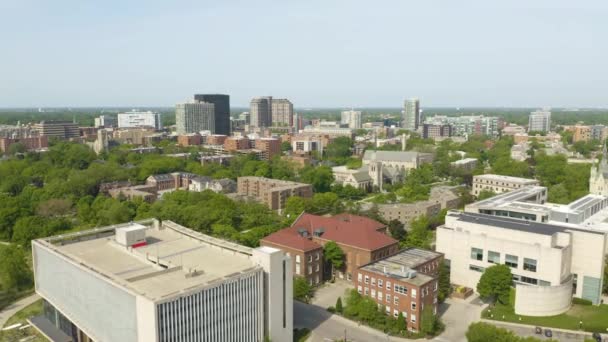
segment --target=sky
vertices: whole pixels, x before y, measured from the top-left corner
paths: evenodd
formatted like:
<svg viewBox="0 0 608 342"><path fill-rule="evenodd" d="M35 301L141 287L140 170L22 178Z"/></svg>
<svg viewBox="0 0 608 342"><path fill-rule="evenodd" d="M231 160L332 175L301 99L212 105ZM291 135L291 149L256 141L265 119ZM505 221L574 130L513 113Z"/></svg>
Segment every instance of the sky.
<svg viewBox="0 0 608 342"><path fill-rule="evenodd" d="M480 0L394 0L306 0L213 0L0 0L0 107L107 106L170 106L189 99L195 93L227 93L233 106L247 106L253 96L271 96L290 99L296 108L319 107L400 107L405 98L418 97L423 107L486 107L608 107L608 1Z"/></svg>

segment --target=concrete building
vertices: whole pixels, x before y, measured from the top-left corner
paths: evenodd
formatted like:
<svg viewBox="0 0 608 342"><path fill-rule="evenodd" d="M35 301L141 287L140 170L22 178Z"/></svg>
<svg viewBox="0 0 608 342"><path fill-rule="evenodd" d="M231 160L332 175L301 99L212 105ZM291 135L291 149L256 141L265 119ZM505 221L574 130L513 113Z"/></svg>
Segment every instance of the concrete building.
<svg viewBox="0 0 608 342"><path fill-rule="evenodd" d="M203 103L208 103L214 105L214 126L215 128L214 133L219 134L230 135L231 131L230 116L230 99L229 95L221 94L194 94L194 100Z"/></svg>
<svg viewBox="0 0 608 342"><path fill-rule="evenodd" d="M549 132L551 124L551 114L550 109L546 108L541 110L537 110L530 113L529 117L528 132Z"/></svg>
<svg viewBox="0 0 608 342"><path fill-rule="evenodd" d="M303 135L299 135L291 138L292 149L294 153L301 154L308 154L315 151L322 155L325 146L324 141L325 139L319 138L321 137Z"/></svg>
<svg viewBox="0 0 608 342"><path fill-rule="evenodd" d="M223 165L227 165L231 162L229 161L234 158L234 155L230 154L219 154L217 155L200 155L199 160L200 158L201 165L205 165L210 163L214 163Z"/></svg>
<svg viewBox="0 0 608 342"><path fill-rule="evenodd" d="M285 204L288 198L292 196L297 196L307 198L312 198L312 185L308 184L260 177L238 177L237 182L238 194L242 196L248 196L253 198L257 201L266 204L272 210L281 210L285 208Z"/></svg>
<svg viewBox="0 0 608 342"><path fill-rule="evenodd" d="M112 226L32 241L36 291L43 299L44 313L35 319L36 327L47 334L56 334L77 341L142 341L263 341L267 336L274 341L291 341L293 328L292 273L289 264L291 260L278 249L263 247L253 249L211 237L167 221L151 220Z"/></svg>
<svg viewBox="0 0 608 342"><path fill-rule="evenodd" d="M608 196L608 151L605 143L604 142L602 160L598 165L594 165L591 167L589 183L589 189L590 193L599 195Z"/></svg>
<svg viewBox="0 0 608 342"><path fill-rule="evenodd" d="M402 128L411 131L417 131L422 121L420 117L421 113L419 100L415 98L411 98L404 101L404 106L402 122Z"/></svg>
<svg viewBox="0 0 608 342"><path fill-rule="evenodd" d="M332 138L343 137L348 137L352 139L354 136L353 130L349 128L344 128L328 126L305 126L303 130L299 133L330 136L328 137Z"/></svg>
<svg viewBox="0 0 608 342"><path fill-rule="evenodd" d="M107 115L99 115L101 116L95 118L94 121L94 127L97 128L112 128L116 126L116 119Z"/></svg>
<svg viewBox="0 0 608 342"><path fill-rule="evenodd" d="M217 193L222 193L226 194L231 193L235 193L237 190L237 183L233 180L228 178L216 180L206 177L199 176L192 179L188 187L189 191L201 192L206 190L210 190Z"/></svg>
<svg viewBox="0 0 608 342"><path fill-rule="evenodd" d="M382 151L366 150L363 157L363 165L368 165L374 160L381 162L384 168L391 167L403 171L408 171L417 168L421 165L426 163L430 163L434 160L432 154L409 151Z"/></svg>
<svg viewBox="0 0 608 342"><path fill-rule="evenodd" d="M372 262L359 268L354 286L361 295L371 297L380 307L384 307L387 315L397 318L401 312L409 331L420 331L422 310L431 306L433 314L437 314L438 302L438 275L443 259L443 255L432 251L415 248L409 248L383 259Z"/></svg>
<svg viewBox="0 0 608 342"><path fill-rule="evenodd" d="M293 265L294 275L306 277L310 284L314 285L331 276L331 269L323 270L323 246L330 241L335 241L345 254L345 266L339 270L333 270L338 278L350 281L355 277L358 268L369 263L395 254L399 250L398 241L386 235L386 225L366 217L347 214L342 214L331 217L326 217L302 213L291 226L270 235L260 240L261 246L268 246L280 249L295 256L291 258Z"/></svg>
<svg viewBox="0 0 608 342"><path fill-rule="evenodd" d="M424 123L423 126L423 130L422 135L424 139L448 138L452 136L452 126L448 124L434 124Z"/></svg>
<svg viewBox="0 0 608 342"><path fill-rule="evenodd" d="M118 114L117 117L118 128L152 128L156 130L162 130L162 125L161 114L156 112L148 111L143 111L131 110L133 111Z"/></svg>
<svg viewBox="0 0 608 342"><path fill-rule="evenodd" d="M360 129L362 128L361 111L350 110L348 111L342 111L341 114L341 125L346 125L349 127L347 128L356 129Z"/></svg>
<svg viewBox="0 0 608 342"><path fill-rule="evenodd" d="M146 185L151 186L155 188L157 192L168 190L177 190L181 189L186 190L188 189L191 182L194 178L198 177L196 174L184 172L175 172L168 174L161 174L153 175L149 176L146 180Z"/></svg>
<svg viewBox="0 0 608 342"><path fill-rule="evenodd" d="M576 124L574 128L573 137L573 142L584 141L588 141L592 139L592 127L590 126L584 125L580 125Z"/></svg>
<svg viewBox="0 0 608 342"><path fill-rule="evenodd" d="M68 139L72 138L76 138L80 136L79 126L76 123L67 121L42 121L33 125L33 130L37 131L40 136L44 136L50 138Z"/></svg>
<svg viewBox="0 0 608 342"><path fill-rule="evenodd" d="M272 99L271 104L272 126L282 126L293 127L293 116L294 118L293 104L287 99Z"/></svg>
<svg viewBox="0 0 608 342"><path fill-rule="evenodd" d="M478 196L480 192L485 190L494 192L495 193L499 193L506 192L528 186L539 185L541 184L538 180L507 176L492 174L485 174L481 175L477 175L473 177L471 194Z"/></svg>
<svg viewBox="0 0 608 342"><path fill-rule="evenodd" d="M589 300L596 305L600 302L603 279L604 258L607 246L605 232L561 225L471 213L448 212L444 225L437 228L437 241L436 250L444 255L450 266L452 283L469 287L475 289L484 269L496 264L505 264L511 268L516 289L515 310L516 314L533 316L550 316L564 313L570 308L572 296Z"/></svg>
<svg viewBox="0 0 608 342"><path fill-rule="evenodd" d="M462 169L467 171L471 171L475 169L477 167L478 163L478 159L474 158L463 158L465 159L458 160L450 163L450 167Z"/></svg>
<svg viewBox="0 0 608 342"><path fill-rule="evenodd" d="M525 134L526 130L524 126L522 126L514 124L509 124L502 128L502 135L505 136L512 136L516 134Z"/></svg>
<svg viewBox="0 0 608 342"><path fill-rule="evenodd" d="M155 135L155 128L131 128L129 129L119 129L113 131L113 139L119 142L125 144L140 145L144 145L148 142L148 137Z"/></svg>
<svg viewBox="0 0 608 342"><path fill-rule="evenodd" d="M182 135L192 133L198 133L201 131L209 131L214 134L216 133L215 112L215 105L212 103L196 101L193 101L188 103L183 103L177 104L175 109L176 121L176 133Z"/></svg>
<svg viewBox="0 0 608 342"><path fill-rule="evenodd" d="M272 124L272 96L267 96L265 97L255 97L251 100L250 105L250 126L258 128L266 127L270 127Z"/></svg>
<svg viewBox="0 0 608 342"><path fill-rule="evenodd" d="M452 136L461 137L466 137L472 135L485 135L491 137L498 137L504 124L503 120L499 117L487 116L482 115L476 116L462 116L452 117L436 115L435 116L427 118L424 123L436 125L450 125L452 128Z"/></svg>

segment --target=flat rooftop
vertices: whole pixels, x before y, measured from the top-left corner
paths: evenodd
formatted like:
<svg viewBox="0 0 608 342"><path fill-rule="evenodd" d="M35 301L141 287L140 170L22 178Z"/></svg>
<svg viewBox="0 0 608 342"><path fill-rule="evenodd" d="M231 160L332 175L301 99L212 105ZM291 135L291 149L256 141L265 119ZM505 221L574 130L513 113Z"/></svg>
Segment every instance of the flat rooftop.
<svg viewBox="0 0 608 342"><path fill-rule="evenodd" d="M434 277L413 270L420 265L441 256L443 254L432 251L416 248L411 248L401 251L394 255L363 266L362 269L366 271L385 275L391 278L419 286L423 285L434 279Z"/></svg>
<svg viewBox="0 0 608 342"><path fill-rule="evenodd" d="M493 174L485 174L481 175L478 175L474 176L474 179L496 180L513 183L530 184L534 184L538 183L538 181L534 179L530 179L517 177L508 176Z"/></svg>
<svg viewBox="0 0 608 342"><path fill-rule="evenodd" d="M558 224L543 223L502 217L475 213L469 213L449 212L448 215L452 217L457 217L458 221L478 224L501 228L551 236L559 232L563 232L571 230L590 233L594 233L599 235L603 235L603 232L589 230Z"/></svg>
<svg viewBox="0 0 608 342"><path fill-rule="evenodd" d="M115 239L115 229L125 228L130 229L132 224L114 226L110 228L78 233L65 236L39 240L42 244L100 274L114 282L154 301L160 300L193 290L203 288L232 277L259 268L250 259L252 249L208 236L186 228L165 220L159 228L148 226L146 233L147 246L129 249L117 243Z"/></svg>
<svg viewBox="0 0 608 342"><path fill-rule="evenodd" d="M510 204L514 202L525 201L529 199L534 198L540 194L544 191L548 191L546 187L538 186L529 186L523 188L499 194L495 196L479 201L470 204L470 206L480 207L489 206L495 206L497 207Z"/></svg>

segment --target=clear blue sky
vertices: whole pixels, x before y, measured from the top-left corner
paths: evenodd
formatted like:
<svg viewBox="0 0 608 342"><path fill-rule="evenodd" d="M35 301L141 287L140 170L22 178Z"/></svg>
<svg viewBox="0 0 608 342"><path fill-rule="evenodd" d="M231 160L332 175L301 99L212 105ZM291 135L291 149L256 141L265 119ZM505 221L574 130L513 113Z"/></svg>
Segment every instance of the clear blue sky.
<svg viewBox="0 0 608 342"><path fill-rule="evenodd" d="M195 92L228 93L234 106L247 105L251 97L262 94L290 98L296 107L349 106L399 107L405 97L419 96L423 106L553 106L608 107L608 1L470 0L405 0L385 1L279 0L275 1L197 0L1 0L0 8L0 107L25 106L171 106L190 97Z"/></svg>

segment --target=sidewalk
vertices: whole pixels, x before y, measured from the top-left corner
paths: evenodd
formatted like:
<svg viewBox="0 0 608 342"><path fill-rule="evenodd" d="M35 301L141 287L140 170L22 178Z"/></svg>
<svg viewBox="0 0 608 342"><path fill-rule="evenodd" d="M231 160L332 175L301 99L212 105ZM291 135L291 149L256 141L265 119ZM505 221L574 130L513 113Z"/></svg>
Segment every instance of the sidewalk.
<svg viewBox="0 0 608 342"><path fill-rule="evenodd" d="M5 308L4 310L0 312L0 329L5 325L6 321L16 313L25 307L41 298L35 293L27 297L21 299Z"/></svg>
<svg viewBox="0 0 608 342"><path fill-rule="evenodd" d="M540 326L543 330L550 329L553 333L555 338L559 340L559 335L564 335L568 336L569 340L579 340L583 341L587 338L591 338L593 333L582 331L563 329L559 328L547 327ZM532 332L536 326L509 322L498 321L486 319L481 319L482 322L509 329L509 330L513 330L520 335L522 331L530 331L529 335L531 336L535 335Z"/></svg>

